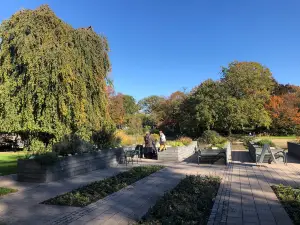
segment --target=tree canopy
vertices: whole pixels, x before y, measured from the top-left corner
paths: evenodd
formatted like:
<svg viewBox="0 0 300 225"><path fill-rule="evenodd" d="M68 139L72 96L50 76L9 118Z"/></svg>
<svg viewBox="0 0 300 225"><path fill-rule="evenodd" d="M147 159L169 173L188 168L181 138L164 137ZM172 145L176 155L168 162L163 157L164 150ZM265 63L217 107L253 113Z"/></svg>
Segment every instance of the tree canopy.
<svg viewBox="0 0 300 225"><path fill-rule="evenodd" d="M108 53L109 49L106 38L95 33L92 28L86 28L74 29L56 16L46 4L34 10L23 10L16 13L9 19L3 22L0 26L0 116L1 120L0 131L7 132L42 132L52 134L58 139L67 133L75 133L86 139L90 137L93 130L98 130L112 123L108 111L108 103L106 91L106 86L109 81L108 74L111 69Z"/></svg>

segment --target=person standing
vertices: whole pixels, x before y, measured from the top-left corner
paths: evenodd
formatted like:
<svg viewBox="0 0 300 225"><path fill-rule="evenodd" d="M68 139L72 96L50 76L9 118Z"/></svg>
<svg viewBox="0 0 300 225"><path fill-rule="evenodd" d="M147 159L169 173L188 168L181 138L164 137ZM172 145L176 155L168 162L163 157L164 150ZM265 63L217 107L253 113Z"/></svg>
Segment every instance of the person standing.
<svg viewBox="0 0 300 225"><path fill-rule="evenodd" d="M166 137L162 131L158 132L160 133L160 151L162 151L166 150Z"/></svg>
<svg viewBox="0 0 300 225"><path fill-rule="evenodd" d="M153 146L153 142L151 136L149 132L147 132L144 138L145 145L144 154L145 158L152 158Z"/></svg>

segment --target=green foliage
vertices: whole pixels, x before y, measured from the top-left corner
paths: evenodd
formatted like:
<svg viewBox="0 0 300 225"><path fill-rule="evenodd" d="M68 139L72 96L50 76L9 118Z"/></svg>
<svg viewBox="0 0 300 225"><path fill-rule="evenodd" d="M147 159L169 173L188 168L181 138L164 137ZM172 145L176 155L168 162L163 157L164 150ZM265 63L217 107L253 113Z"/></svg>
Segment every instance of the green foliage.
<svg viewBox="0 0 300 225"><path fill-rule="evenodd" d="M158 108L156 107L160 107L160 102L164 101L165 99L162 97L153 95L145 98L139 101L138 104L141 110L147 114L150 114Z"/></svg>
<svg viewBox="0 0 300 225"><path fill-rule="evenodd" d="M255 137L253 136L245 136L241 137L241 139L242 140L244 145L247 146L249 145L249 143L254 141L255 139Z"/></svg>
<svg viewBox="0 0 300 225"><path fill-rule="evenodd" d="M174 141L168 141L167 140L166 145L168 145L172 147L180 147L185 145L180 141L176 140Z"/></svg>
<svg viewBox="0 0 300 225"><path fill-rule="evenodd" d="M99 200L141 179L163 168L162 166L144 166L140 167L135 167L125 172L120 173L112 177L99 181L94 182L90 184L77 189L67 193L45 201L44 200L43 204L59 205L83 207L91 203Z"/></svg>
<svg viewBox="0 0 300 225"><path fill-rule="evenodd" d="M74 29L55 16L48 6L42 6L35 10L21 10L0 25L0 35L1 39L0 48L0 116L1 120L0 131L9 132L43 132L55 135L56 141L60 140L65 134L75 133L87 141L90 137L93 130L100 130L105 122L111 123L107 108L106 84L109 80L108 73L111 69L108 54L109 49L106 38L98 35L90 28Z"/></svg>
<svg viewBox="0 0 300 225"><path fill-rule="evenodd" d="M181 137L177 140L183 143L183 145L188 146L192 141L192 139L188 137Z"/></svg>
<svg viewBox="0 0 300 225"><path fill-rule="evenodd" d="M193 176L188 176L184 179L171 191L163 196L148 212L142 219L139 224L149 225L152 224L207 224L214 202L214 198L216 197L221 180L219 177L204 176L195 176L191 175Z"/></svg>
<svg viewBox="0 0 300 225"><path fill-rule="evenodd" d="M294 224L299 225L300 223L300 189L298 188L294 188L290 186L279 185L275 185L271 187L274 191L277 197L280 201L288 214L294 223Z"/></svg>
<svg viewBox="0 0 300 225"><path fill-rule="evenodd" d="M24 152L20 152L16 153L12 152L2 152L0 155L0 176L12 174L16 174L17 172L17 163L18 159L23 159L24 157Z"/></svg>
<svg viewBox="0 0 300 225"><path fill-rule="evenodd" d="M73 155L77 153L77 154L81 154L85 152L90 152L96 149L95 148L91 143L90 143L82 139L79 136L75 135L65 135L63 139L59 142L54 144L52 148L55 153L62 156L68 156L69 154Z"/></svg>
<svg viewBox="0 0 300 225"><path fill-rule="evenodd" d="M129 116L127 120L127 124L128 128L126 132L128 133L126 134L132 135L141 134L143 133L142 120L141 116L138 114L133 115Z"/></svg>
<svg viewBox="0 0 300 225"><path fill-rule="evenodd" d="M130 115L132 115L138 112L139 108L139 106L137 105L135 100L134 97L133 97L129 95L123 95L123 103L125 111L125 114Z"/></svg>
<svg viewBox="0 0 300 225"><path fill-rule="evenodd" d="M268 68L264 67L260 64L255 62L234 62L229 64L228 68L222 68L222 79L218 81L214 81L210 79L206 80L198 86L194 88L191 92L183 101L180 108L180 113L179 122L181 131L191 136L199 136L205 130L211 129L225 131L230 135L233 130L242 130L246 127L269 127L272 121L268 112L264 106L269 99L274 86L274 80Z"/></svg>
<svg viewBox="0 0 300 225"><path fill-rule="evenodd" d="M96 144L96 145L98 149L102 149L114 147L120 146L119 145L121 141L115 134L116 130L114 126L109 126L111 127L106 127L100 130L93 133L92 138L93 143Z"/></svg>
<svg viewBox="0 0 300 225"><path fill-rule="evenodd" d="M255 142L257 145L258 145L263 147L266 143L267 144L272 147L273 147L277 146L271 141L273 140L267 139L262 139Z"/></svg>
<svg viewBox="0 0 300 225"><path fill-rule="evenodd" d="M221 136L218 132L211 130L205 130L203 134L198 140L198 142L212 145L213 146L223 146L227 141L227 139Z"/></svg>
<svg viewBox="0 0 300 225"><path fill-rule="evenodd" d="M4 187L0 187L0 197L8 194L17 192L19 190Z"/></svg>
<svg viewBox="0 0 300 225"><path fill-rule="evenodd" d="M54 152L46 152L44 153L35 155L34 158L35 161L42 165L48 166L46 165L52 165L59 160L58 155Z"/></svg>

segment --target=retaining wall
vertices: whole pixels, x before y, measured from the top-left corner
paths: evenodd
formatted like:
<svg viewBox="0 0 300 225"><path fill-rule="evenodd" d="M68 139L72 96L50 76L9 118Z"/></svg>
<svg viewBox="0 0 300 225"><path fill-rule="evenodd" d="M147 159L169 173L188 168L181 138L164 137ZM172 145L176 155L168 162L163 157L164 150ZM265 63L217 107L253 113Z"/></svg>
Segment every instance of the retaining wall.
<svg viewBox="0 0 300 225"><path fill-rule="evenodd" d="M189 145L188 146L172 147L168 147L167 150L166 150L162 152L158 152L158 160L167 161L182 161L194 155L196 149L197 143L198 142L194 141Z"/></svg>
<svg viewBox="0 0 300 225"><path fill-rule="evenodd" d="M299 159L300 159L300 144L292 142L288 142L288 154L293 156Z"/></svg>
<svg viewBox="0 0 300 225"><path fill-rule="evenodd" d="M17 171L17 180L25 182L48 182L62 179L72 177L78 175L87 173L95 170L102 169L109 167L116 167L124 151L120 148L116 149L103 150L93 153L86 153L79 155L65 157L58 161L52 165L42 165L38 163L33 159L22 159L18 160Z"/></svg>

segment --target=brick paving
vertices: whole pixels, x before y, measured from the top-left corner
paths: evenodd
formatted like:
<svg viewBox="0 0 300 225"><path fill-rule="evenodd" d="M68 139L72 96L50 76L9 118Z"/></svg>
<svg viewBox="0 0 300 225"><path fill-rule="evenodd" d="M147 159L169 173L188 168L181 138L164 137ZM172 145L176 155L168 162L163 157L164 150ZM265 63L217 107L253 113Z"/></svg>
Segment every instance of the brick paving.
<svg viewBox="0 0 300 225"><path fill-rule="evenodd" d="M215 164L214 165L204 164L199 165L187 162L177 163L164 163L166 168L143 179L103 199L82 208L44 205L38 203L93 181L102 179L113 175L118 172L126 170L123 168L118 168L96 171L88 175L80 176L62 181L38 185L25 185L19 192L0 199L0 219L8 224L25 224L31 225L40 224L51 225L68 224L72 225L129 224L136 223L163 194L176 186L186 174L217 175L223 178L216 197L208 225L272 225L288 225L293 224L272 190L271 185L281 183L299 187L300 165L298 161L290 157L288 166L281 164L265 164L258 166L254 163L250 163L248 151L237 149L232 152L232 163L227 166ZM149 160L144 160L143 164L163 163ZM10 182L6 181L7 187ZM17 183L16 185L23 186Z"/></svg>

